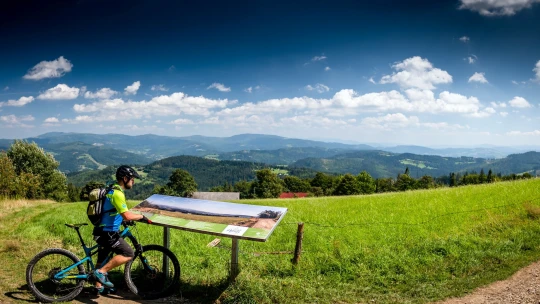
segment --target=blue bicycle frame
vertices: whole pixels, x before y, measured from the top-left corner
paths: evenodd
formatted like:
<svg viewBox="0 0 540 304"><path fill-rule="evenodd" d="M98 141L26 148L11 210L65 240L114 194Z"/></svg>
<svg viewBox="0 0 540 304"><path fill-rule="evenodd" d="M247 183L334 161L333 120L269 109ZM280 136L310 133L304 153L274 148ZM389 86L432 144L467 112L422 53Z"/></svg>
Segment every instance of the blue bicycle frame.
<svg viewBox="0 0 540 304"><path fill-rule="evenodd" d="M74 264L62 270L54 275L54 279L58 280L67 279L77 279L88 280L91 275L91 271L95 269L95 267L92 260L92 256L96 254L98 251L99 244L94 245L96 246L88 247L86 246L82 237L79 231L79 227L68 226L73 228L77 231L78 235L85 253L85 258ZM122 238L129 238L133 243L135 247L136 251L135 257L142 252L142 246L140 246L135 238L130 231L130 227L124 226L125 228L121 231L120 236ZM90 273L85 274L73 275L65 275L71 270L86 262L87 264L88 262ZM102 265L106 264L112 256L112 254L108 254L110 255L103 261ZM145 257L143 258L144 265L151 270L151 268L147 265Z"/></svg>

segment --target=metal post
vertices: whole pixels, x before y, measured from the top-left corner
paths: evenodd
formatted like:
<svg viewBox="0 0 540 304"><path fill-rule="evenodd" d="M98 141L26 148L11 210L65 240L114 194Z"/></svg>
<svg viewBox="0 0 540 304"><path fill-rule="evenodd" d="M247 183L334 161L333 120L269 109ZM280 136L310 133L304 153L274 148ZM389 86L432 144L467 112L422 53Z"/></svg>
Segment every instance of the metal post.
<svg viewBox="0 0 540 304"><path fill-rule="evenodd" d="M169 249L170 245L170 231L169 227L164 227L163 242L163 246L168 249ZM166 255L164 255L163 258L163 268L162 270L166 277L168 276L169 265L169 261Z"/></svg>
<svg viewBox="0 0 540 304"><path fill-rule="evenodd" d="M238 262L239 244L239 239L237 238L232 238L231 259L231 265L229 281L233 282L236 278L239 272Z"/></svg>

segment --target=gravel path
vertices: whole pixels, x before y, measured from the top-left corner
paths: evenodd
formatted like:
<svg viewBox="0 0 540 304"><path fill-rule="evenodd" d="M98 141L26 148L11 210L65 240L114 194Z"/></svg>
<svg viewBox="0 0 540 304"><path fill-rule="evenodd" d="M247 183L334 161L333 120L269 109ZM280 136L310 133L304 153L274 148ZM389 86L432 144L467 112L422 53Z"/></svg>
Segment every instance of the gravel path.
<svg viewBox="0 0 540 304"><path fill-rule="evenodd" d="M540 261L532 264L520 270L507 280L496 282L484 287L479 288L465 297L448 299L444 301L436 302L436 304L516 304L527 304L531 303L540 304Z"/></svg>

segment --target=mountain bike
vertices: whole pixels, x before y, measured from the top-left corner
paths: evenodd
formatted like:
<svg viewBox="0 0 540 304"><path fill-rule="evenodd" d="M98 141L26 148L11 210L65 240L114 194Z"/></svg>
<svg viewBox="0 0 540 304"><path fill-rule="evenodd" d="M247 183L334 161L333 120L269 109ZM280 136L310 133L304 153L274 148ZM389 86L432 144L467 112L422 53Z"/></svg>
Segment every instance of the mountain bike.
<svg viewBox="0 0 540 304"><path fill-rule="evenodd" d="M80 224L64 224L68 227L75 229L86 256L81 260L73 253L65 249L59 248L51 248L38 253L29 263L26 269L26 279L28 286L38 301L45 302L63 302L72 300L81 292L86 282L96 282L93 272L96 268L91 258L98 252L99 245L87 247L79 231L80 227L89 225L85 223ZM120 237L128 239L135 249L135 257L124 265L124 279L130 291L146 299L154 299L170 295L179 282L180 272L180 264L175 255L168 249L160 245L141 245L131 232L130 226L135 226L135 221L123 222L123 229L120 233ZM103 263L104 266L112 257L112 252ZM89 271L85 271L85 262Z"/></svg>

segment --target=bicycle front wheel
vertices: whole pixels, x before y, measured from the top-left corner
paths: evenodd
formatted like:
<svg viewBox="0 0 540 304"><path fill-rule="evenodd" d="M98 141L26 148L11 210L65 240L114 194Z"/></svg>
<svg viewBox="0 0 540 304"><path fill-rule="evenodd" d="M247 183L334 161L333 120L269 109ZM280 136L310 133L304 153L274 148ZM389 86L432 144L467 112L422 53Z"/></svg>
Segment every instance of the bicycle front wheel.
<svg viewBox="0 0 540 304"><path fill-rule="evenodd" d="M129 289L134 293L146 299L152 299L164 297L170 295L178 285L180 274L180 265L175 255L168 249L159 245L145 245L143 249L142 253L137 256L126 264L124 273L126 282Z"/></svg>
<svg viewBox="0 0 540 304"><path fill-rule="evenodd" d="M69 251L59 248L51 248L43 251L39 253L31 260L26 269L26 280L29 288L37 300L44 302L65 302L74 299L82 290L85 280L77 279L71 279L67 278L58 280L53 277L64 269L80 261L79 258ZM85 274L84 266L81 264L67 272L65 276Z"/></svg>

